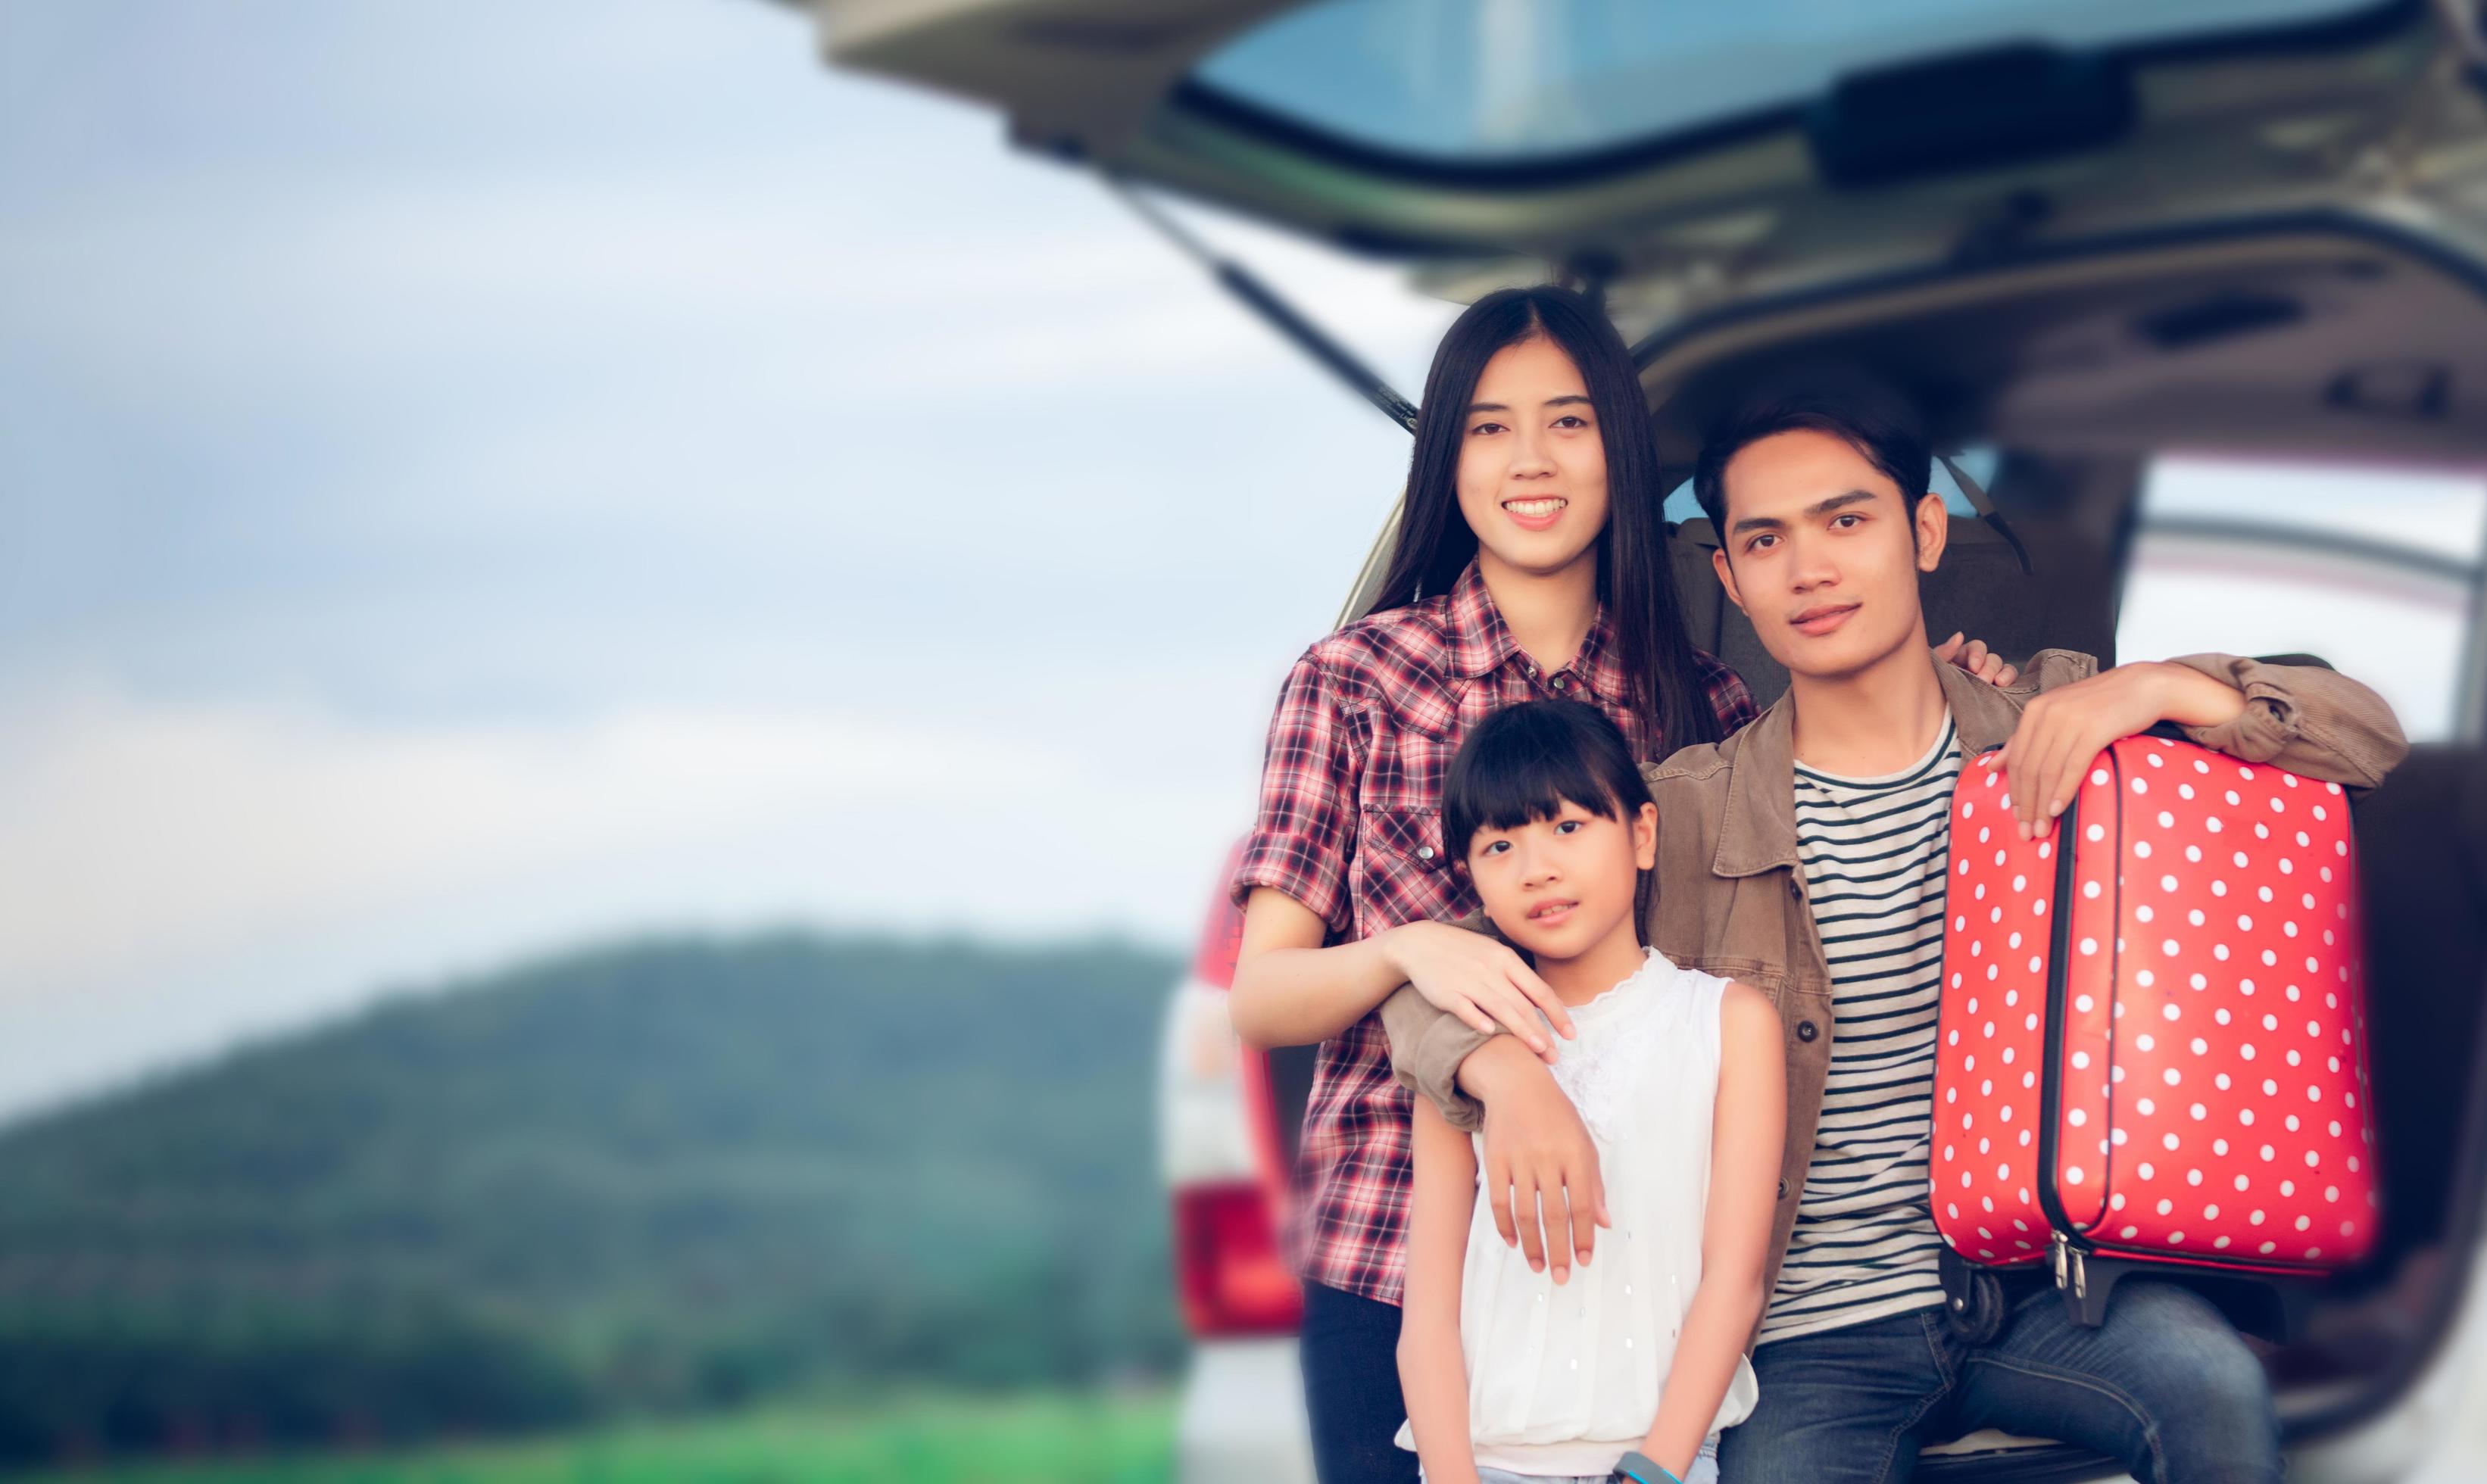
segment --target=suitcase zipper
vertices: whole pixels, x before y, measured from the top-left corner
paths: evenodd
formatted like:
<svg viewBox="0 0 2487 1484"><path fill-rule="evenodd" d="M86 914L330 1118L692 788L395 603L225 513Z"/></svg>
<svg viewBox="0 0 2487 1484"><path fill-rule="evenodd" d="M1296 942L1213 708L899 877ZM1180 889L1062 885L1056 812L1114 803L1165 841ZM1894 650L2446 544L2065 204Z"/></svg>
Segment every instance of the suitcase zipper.
<svg viewBox="0 0 2487 1484"><path fill-rule="evenodd" d="M2059 1228L2053 1237L2054 1285L2059 1292L2069 1288L2077 1299L2086 1299L2086 1290L2084 1257L2085 1248L2077 1245Z"/></svg>
<svg viewBox="0 0 2487 1484"><path fill-rule="evenodd" d="M2046 1025L2043 1037L2037 1196L2052 1228L2055 1286L2084 1297L2086 1285L2083 1259L2089 1246L2073 1234L2073 1224L2059 1198L2061 1069L2065 1032L2064 1020L2069 966L2071 902L2075 894L2074 843L2078 836L2079 788L2054 825L2055 875L2050 956L2045 1003ZM2110 749L2109 767L2113 772L2113 756Z"/></svg>

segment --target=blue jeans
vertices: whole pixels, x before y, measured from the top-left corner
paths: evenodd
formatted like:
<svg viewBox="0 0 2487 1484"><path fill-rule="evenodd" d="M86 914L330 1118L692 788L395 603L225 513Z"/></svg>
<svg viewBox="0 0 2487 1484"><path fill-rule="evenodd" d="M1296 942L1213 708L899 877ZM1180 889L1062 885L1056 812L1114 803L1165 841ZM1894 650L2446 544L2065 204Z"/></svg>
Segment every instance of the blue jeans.
<svg viewBox="0 0 2487 1484"><path fill-rule="evenodd" d="M1402 1314L1401 1307L1306 1280L1303 1286L1304 1312L1299 1336L1299 1357L1316 1472L1321 1484L1415 1484L1419 1471L1417 1454L1398 1447L1393 1438L1407 1414L1399 1381L1396 1351Z"/></svg>
<svg viewBox="0 0 2487 1484"><path fill-rule="evenodd" d="M1543 1475L1523 1475L1496 1469L1480 1467L1477 1471L1480 1484L1607 1484L1612 1473L1576 1476ZM1714 1448L1706 1442L1684 1475L1683 1484L1719 1484L1720 1476Z"/></svg>
<svg viewBox="0 0 2487 1484"><path fill-rule="evenodd" d="M2277 1423L2264 1371L2222 1315L2187 1287L2129 1278L2116 1288L2104 1325L2091 1330L2073 1324L2057 1292L2035 1284L2018 1296L1996 1341L1973 1349L1954 1339L1940 1307L1758 1346L1752 1358L1761 1394L1753 1415L1722 1435L1719 1460L1726 1484L1793 1480L1830 1484L1887 1484L1911 1477L1921 1442L1988 1427L2072 1443L2116 1459L2142 1484L2270 1484L2282 1476Z"/></svg>

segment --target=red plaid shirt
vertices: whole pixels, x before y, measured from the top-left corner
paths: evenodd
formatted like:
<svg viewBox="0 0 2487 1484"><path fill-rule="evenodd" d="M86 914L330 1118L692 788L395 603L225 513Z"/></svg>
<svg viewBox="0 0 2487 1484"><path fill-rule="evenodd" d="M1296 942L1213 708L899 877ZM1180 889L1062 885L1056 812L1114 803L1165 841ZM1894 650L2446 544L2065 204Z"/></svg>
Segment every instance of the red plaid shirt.
<svg viewBox="0 0 2487 1484"><path fill-rule="evenodd" d="M1637 759L1663 758L1675 744L1649 737L1634 710L1603 609L1571 665L1548 675L1518 647L1471 561L1449 593L1357 620L1312 645L1285 681L1271 728L1257 819L1231 888L1239 906L1259 885L1282 890L1323 917L1332 941L1357 939L1416 919L1450 919L1477 908L1474 892L1445 853L1439 818L1446 767L1467 731L1493 712L1525 700L1571 698L1593 702L1621 727ZM1321 1046L1304 1120L1287 1244L1290 1260L1303 1278L1394 1304L1401 1302L1405 1268L1404 1228L1411 1178L1411 1096L1394 1081L1378 1010ZM1697 672L1723 729L1733 732L1757 714L1748 690L1733 669L1696 650Z"/></svg>

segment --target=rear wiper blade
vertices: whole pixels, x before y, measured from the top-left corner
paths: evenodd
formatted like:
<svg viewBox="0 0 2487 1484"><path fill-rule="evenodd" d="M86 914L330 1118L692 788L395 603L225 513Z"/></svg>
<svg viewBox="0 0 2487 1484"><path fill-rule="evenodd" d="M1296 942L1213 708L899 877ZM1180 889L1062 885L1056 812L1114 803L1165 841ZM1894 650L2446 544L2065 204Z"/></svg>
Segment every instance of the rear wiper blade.
<svg viewBox="0 0 2487 1484"><path fill-rule="evenodd" d="M1217 255L1161 209L1110 172L1103 177L1107 187L1146 222L1211 273L1227 292L1300 350L1306 352L1404 430L1412 433L1418 409L1348 350L1303 316L1242 265Z"/></svg>

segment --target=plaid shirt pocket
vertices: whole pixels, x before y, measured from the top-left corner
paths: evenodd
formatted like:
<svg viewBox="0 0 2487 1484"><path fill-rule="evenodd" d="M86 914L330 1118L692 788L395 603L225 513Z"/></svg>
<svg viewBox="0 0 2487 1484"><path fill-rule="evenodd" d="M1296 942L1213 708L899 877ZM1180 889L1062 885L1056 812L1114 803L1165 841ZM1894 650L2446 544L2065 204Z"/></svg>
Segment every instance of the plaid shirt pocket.
<svg viewBox="0 0 2487 1484"><path fill-rule="evenodd" d="M1442 849L1440 812L1436 809L1367 807L1360 811L1357 849L1362 881L1356 896L1358 910L1372 914L1360 926L1366 936L1387 927L1440 915L1446 901L1458 897L1462 885Z"/></svg>

